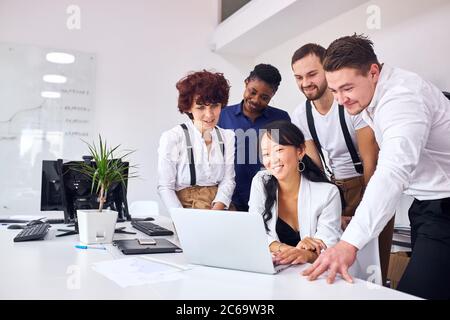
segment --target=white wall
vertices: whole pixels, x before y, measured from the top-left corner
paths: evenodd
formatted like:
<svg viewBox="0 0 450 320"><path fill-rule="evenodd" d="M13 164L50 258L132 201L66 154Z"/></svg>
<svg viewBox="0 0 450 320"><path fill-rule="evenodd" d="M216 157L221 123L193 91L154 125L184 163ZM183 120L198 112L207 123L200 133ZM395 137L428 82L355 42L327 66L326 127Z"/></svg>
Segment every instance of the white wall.
<svg viewBox="0 0 450 320"><path fill-rule="evenodd" d="M450 0L399 0L395 1L383 0L377 1L371 1L335 18L306 31L298 30L298 36L269 51L263 53L255 58L255 62L269 61L278 67L283 77L283 82L276 96L276 103L291 112L304 98L295 83L290 64L291 58L296 49L307 43L312 42L320 44L326 48L335 38L356 33L363 33L367 35L373 40L379 60L390 65L414 71L432 82L443 90L450 91L450 63L449 59L450 45L448 38L450 27ZM379 5L381 16L381 28L377 30L369 30L366 23L369 16L366 11L370 5ZM299 13L300 20L304 13ZM326 1L322 1L325 6Z"/></svg>
<svg viewBox="0 0 450 320"><path fill-rule="evenodd" d="M36 1L22 0L0 0L0 41L95 53L97 57L95 109L95 122L97 131L107 138L111 145L120 144L124 147L138 150L132 159L140 165L139 178L129 182L129 202L140 199L159 199L156 192L157 170L157 147L161 132L168 129L185 120L185 116L179 114L176 107L177 99L176 83L187 71L213 68L224 73L233 86L229 103L240 101L242 93L242 81L248 70L240 66L252 63L243 59L233 59L233 62L211 52L208 45L209 39L218 22L218 0L135 0L131 1L117 0L40 0ZM67 15L66 10L70 4L77 4L81 10L81 30L69 30L66 26Z"/></svg>

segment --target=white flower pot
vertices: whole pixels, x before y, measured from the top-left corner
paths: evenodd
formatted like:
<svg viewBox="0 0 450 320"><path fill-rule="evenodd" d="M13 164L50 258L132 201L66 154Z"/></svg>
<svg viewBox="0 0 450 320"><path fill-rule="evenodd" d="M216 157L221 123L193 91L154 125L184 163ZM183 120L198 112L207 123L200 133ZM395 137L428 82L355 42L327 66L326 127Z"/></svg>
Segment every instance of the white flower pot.
<svg viewBox="0 0 450 320"><path fill-rule="evenodd" d="M100 212L96 209L92 210L77 210L78 225L80 242L87 244L101 244L112 243L116 223L118 215L117 211L109 210L104 210Z"/></svg>

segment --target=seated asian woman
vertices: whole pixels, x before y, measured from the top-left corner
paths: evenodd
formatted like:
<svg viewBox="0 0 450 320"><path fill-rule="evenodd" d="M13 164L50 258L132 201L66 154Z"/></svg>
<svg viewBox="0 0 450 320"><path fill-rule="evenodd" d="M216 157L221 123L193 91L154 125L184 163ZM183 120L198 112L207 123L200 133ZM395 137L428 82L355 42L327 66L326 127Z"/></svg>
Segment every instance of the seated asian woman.
<svg viewBox="0 0 450 320"><path fill-rule="evenodd" d="M275 121L265 126L266 132L262 136L260 143L263 163L266 170L261 171L253 178L249 203L249 212L262 214L267 232L268 245L274 256L275 262L279 264L301 264L314 262L322 250L337 243L341 235L340 221L341 217L341 200L338 188L328 180L324 174L305 153L305 141L303 133L293 124L287 121Z"/></svg>

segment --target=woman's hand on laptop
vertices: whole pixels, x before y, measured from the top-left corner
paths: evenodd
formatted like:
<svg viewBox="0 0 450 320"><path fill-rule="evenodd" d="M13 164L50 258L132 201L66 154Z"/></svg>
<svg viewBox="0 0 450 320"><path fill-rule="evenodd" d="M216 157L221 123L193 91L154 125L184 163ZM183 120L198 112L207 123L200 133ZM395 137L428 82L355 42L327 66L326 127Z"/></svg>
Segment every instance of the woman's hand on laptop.
<svg viewBox="0 0 450 320"><path fill-rule="evenodd" d="M326 249L327 247L325 243L322 240L314 238L309 237L305 237L298 243L296 247L300 249L302 249L316 252L317 255L320 255L321 251Z"/></svg>
<svg viewBox="0 0 450 320"><path fill-rule="evenodd" d="M311 251L302 249L295 247L284 245L282 250L274 253L273 252L275 264L303 264L308 262L312 262L318 257L315 253Z"/></svg>

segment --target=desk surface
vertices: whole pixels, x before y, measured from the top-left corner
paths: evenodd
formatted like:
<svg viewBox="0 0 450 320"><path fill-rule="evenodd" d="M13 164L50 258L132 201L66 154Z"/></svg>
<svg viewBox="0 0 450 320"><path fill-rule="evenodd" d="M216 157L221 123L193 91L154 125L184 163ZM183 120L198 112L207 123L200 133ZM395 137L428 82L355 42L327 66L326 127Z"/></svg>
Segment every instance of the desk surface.
<svg viewBox="0 0 450 320"><path fill-rule="evenodd" d="M76 250L73 245L78 244L78 235L56 238L50 232L50 240L14 243L12 238L21 230L8 230L2 229L0 233L0 299L202 299L206 300L215 299L256 299L260 300L283 299L416 299L412 296L356 279L353 285L338 279L334 285L328 285L324 278L311 282L299 275L306 265L289 268L276 275L268 275L209 267L195 266L183 272L183 278L175 280L124 288L120 287L92 269L92 264L103 261L133 257L124 255L111 245L107 245L107 250ZM188 264L183 254L156 254L148 255L154 258L187 266ZM137 232L137 235L116 234L114 239L146 237L138 231L131 228L126 228ZM173 230L170 220L165 217L158 217L156 223ZM79 276L79 287L71 285L74 269ZM174 236L166 238L178 244L178 239ZM59 225L53 225L52 229L56 229Z"/></svg>

